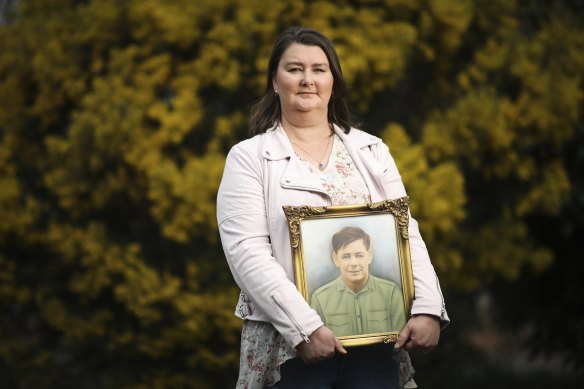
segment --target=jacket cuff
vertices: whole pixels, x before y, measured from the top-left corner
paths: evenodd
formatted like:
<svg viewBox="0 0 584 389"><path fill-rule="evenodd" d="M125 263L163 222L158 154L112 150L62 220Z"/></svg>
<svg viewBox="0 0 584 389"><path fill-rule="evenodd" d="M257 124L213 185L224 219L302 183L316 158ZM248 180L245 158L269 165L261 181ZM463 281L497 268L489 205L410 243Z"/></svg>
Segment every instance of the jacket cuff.
<svg viewBox="0 0 584 389"><path fill-rule="evenodd" d="M411 316L416 315L422 315L422 314L435 316L439 318L441 323L441 330L447 327L450 322L449 316L444 307L426 306L419 304L419 301L414 301L410 314ZM418 304L415 303L418 302Z"/></svg>
<svg viewBox="0 0 584 389"><path fill-rule="evenodd" d="M286 342L294 349L302 343L305 343L307 338L308 338L319 328L325 324L319 318L310 323L306 323L302 326L306 334L302 334L299 332L292 333L289 337L285 337Z"/></svg>

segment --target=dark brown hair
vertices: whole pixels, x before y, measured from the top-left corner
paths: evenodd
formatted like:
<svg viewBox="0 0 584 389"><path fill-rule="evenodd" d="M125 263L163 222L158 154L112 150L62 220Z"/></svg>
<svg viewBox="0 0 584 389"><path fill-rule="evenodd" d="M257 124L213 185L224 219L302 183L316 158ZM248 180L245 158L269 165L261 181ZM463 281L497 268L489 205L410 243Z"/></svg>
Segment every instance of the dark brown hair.
<svg viewBox="0 0 584 389"><path fill-rule="evenodd" d="M332 240L333 249L336 253L340 249L349 244L360 239L362 239L365 247L368 251L370 248L370 237L365 231L360 228L356 227L345 227L333 235Z"/></svg>
<svg viewBox="0 0 584 389"><path fill-rule="evenodd" d="M349 133L351 126L351 119L345 99L347 88L343 78L340 63L335 48L329 39L316 30L304 27L291 27L280 34L273 47L268 63L266 88L263 95L252 107L249 123L251 136L265 132L281 120L281 109L279 99L274 91L272 81L282 56L286 49L295 43L311 46L317 46L321 48L327 57L333 78L333 91L328 106L328 121L337 125L343 129L345 133Z"/></svg>

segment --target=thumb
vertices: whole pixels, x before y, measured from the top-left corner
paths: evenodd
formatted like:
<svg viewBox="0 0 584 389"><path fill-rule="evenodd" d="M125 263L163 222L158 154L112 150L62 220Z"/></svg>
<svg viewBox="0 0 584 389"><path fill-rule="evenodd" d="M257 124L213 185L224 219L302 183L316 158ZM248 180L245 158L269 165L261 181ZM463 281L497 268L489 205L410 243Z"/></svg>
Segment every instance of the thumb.
<svg viewBox="0 0 584 389"><path fill-rule="evenodd" d="M401 332L394 346L394 348L398 349L402 347L408 340L411 334L412 330L410 326L406 325L402 331Z"/></svg>
<svg viewBox="0 0 584 389"><path fill-rule="evenodd" d="M337 337L334 337L334 343L335 351L341 354L347 354L347 352L340 342Z"/></svg>

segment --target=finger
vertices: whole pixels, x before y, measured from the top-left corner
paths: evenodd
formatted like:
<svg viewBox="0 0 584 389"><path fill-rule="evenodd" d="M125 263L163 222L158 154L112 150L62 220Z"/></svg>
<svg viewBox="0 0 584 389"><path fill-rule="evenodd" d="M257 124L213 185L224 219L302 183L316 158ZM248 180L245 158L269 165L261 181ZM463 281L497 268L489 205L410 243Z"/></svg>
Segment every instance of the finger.
<svg viewBox="0 0 584 389"><path fill-rule="evenodd" d="M421 336L417 336L415 337L415 342L416 348L420 350L421 351L429 351L433 349L437 346L437 342L427 336L424 336L424 334L421 334ZM412 335L411 338L414 338Z"/></svg>
<svg viewBox="0 0 584 389"><path fill-rule="evenodd" d="M403 348L410 352L414 351L418 346L415 341L413 337L409 337L407 341L403 346Z"/></svg>
<svg viewBox="0 0 584 389"><path fill-rule="evenodd" d="M335 351L341 354L347 354L347 352L345 348L342 345L338 339L338 338L335 337L334 340L335 347Z"/></svg>
<svg viewBox="0 0 584 389"><path fill-rule="evenodd" d="M427 353L433 350L437 347L438 344L433 342L433 343L428 344L424 349L424 352Z"/></svg>
<svg viewBox="0 0 584 389"><path fill-rule="evenodd" d="M410 337L411 333L411 328L407 325L401 332L394 346L396 349L400 348L406 343L407 343Z"/></svg>

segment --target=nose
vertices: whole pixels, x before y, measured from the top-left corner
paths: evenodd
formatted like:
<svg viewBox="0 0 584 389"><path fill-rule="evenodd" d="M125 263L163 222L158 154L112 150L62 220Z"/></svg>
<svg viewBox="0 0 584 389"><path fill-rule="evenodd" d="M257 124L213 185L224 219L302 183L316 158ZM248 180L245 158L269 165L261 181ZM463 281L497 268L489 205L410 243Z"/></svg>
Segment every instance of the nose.
<svg viewBox="0 0 584 389"><path fill-rule="evenodd" d="M304 72L304 76L302 80L301 79L301 84L304 86L312 85L314 84L311 73L309 72Z"/></svg>

